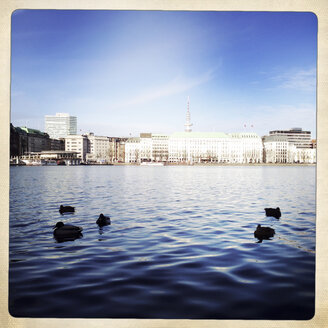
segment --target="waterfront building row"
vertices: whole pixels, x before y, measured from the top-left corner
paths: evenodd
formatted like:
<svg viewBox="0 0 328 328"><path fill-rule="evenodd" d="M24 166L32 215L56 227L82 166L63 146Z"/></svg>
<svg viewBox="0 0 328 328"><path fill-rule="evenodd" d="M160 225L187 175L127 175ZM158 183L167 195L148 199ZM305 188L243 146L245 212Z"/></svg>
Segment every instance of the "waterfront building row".
<svg viewBox="0 0 328 328"><path fill-rule="evenodd" d="M170 135L165 135L146 133L141 133L140 137L128 138L125 144L125 162L129 163L152 162L185 163L189 164L206 162L213 163L234 163L238 164L257 163L316 163L316 149L306 139L306 146L300 143L296 144L289 141L287 135L271 135L261 138L255 133L233 133L227 134L220 132L203 133L199 132L177 132Z"/></svg>
<svg viewBox="0 0 328 328"><path fill-rule="evenodd" d="M90 133L82 135L70 135L65 138L65 151L73 151L77 152L78 156L83 162L100 163L106 164L107 163L124 162L125 158L124 148L126 138L121 138L101 136L95 136L94 133Z"/></svg>
<svg viewBox="0 0 328 328"><path fill-rule="evenodd" d="M140 138L129 138L125 145L125 161L128 163L136 163L146 161L160 161L172 163L188 163L188 164L205 162L218 163L262 163L262 143L261 138L254 133L238 133L230 134L220 133L182 132L177 132L170 135L150 134L140 134Z"/></svg>
<svg viewBox="0 0 328 328"><path fill-rule="evenodd" d="M141 133L139 137L122 138L101 136L96 136L92 133L81 135L70 135L60 139L51 139L48 134L34 129L13 127L11 123L10 130L10 151L11 157L24 155L37 152L53 150L64 150L70 152L76 152L78 158L81 162L98 163L132 163L151 162L184 163L188 164L205 162L216 163L234 163L238 164L255 163L316 163L316 144L311 139L310 131L302 131L302 129L292 129L287 131L270 131L269 135L261 138L255 133L232 133L228 134L220 132L203 133L199 132L177 132L170 135L163 134Z"/></svg>
<svg viewBox="0 0 328 328"><path fill-rule="evenodd" d="M269 136L265 136L262 138L263 144L263 161L266 163L316 163L316 148L312 142L310 144L307 139L304 144L300 143L299 140L296 144L289 140L288 136L284 135L270 134Z"/></svg>

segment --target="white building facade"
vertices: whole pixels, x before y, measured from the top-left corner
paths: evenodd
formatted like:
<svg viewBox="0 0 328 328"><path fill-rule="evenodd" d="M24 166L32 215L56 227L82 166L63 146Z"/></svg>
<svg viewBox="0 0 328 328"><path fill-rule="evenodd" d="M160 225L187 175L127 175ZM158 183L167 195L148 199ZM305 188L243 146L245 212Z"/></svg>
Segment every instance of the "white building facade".
<svg viewBox="0 0 328 328"><path fill-rule="evenodd" d="M261 163L263 158L263 147L261 138L255 133L251 132L245 132L241 133L233 133L229 134L231 144L233 145L229 147L230 156L229 163Z"/></svg>
<svg viewBox="0 0 328 328"><path fill-rule="evenodd" d="M164 134L152 134L152 161L161 162L167 162L169 157L168 148L168 146L169 136Z"/></svg>
<svg viewBox="0 0 328 328"><path fill-rule="evenodd" d="M51 138L55 139L64 138L70 135L76 135L77 133L77 119L75 116L71 116L67 113L56 113L56 115L55 116L51 115L46 115L45 118L45 131L50 137Z"/></svg>
<svg viewBox="0 0 328 328"><path fill-rule="evenodd" d="M168 144L169 136L163 134L141 133L139 137L128 138L125 144L125 162L128 163L154 162L167 162L169 157L168 150Z"/></svg>
<svg viewBox="0 0 328 328"><path fill-rule="evenodd" d="M82 162L86 162L86 156L88 152L88 139L86 135L72 135L65 138L65 151L69 151L78 152L77 157L80 158Z"/></svg>
<svg viewBox="0 0 328 328"><path fill-rule="evenodd" d="M316 163L316 149L312 148L296 148L294 159L294 162L297 163L311 164Z"/></svg>
<svg viewBox="0 0 328 328"><path fill-rule="evenodd" d="M125 143L125 163L140 163L140 148L141 150L140 143L140 138L138 137L134 137L132 138L128 138Z"/></svg>
<svg viewBox="0 0 328 328"><path fill-rule="evenodd" d="M316 163L316 148L314 148L314 144L311 138L311 131L304 131L300 128L293 128L289 130L280 130L270 131L269 136L263 137L264 159L265 163L298 163L311 164Z"/></svg>
<svg viewBox="0 0 328 328"><path fill-rule="evenodd" d="M140 138L130 138L126 141L125 148L125 161L128 163L138 163L147 161L158 162L181 163L188 163L188 164L205 162L214 163L262 163L262 141L260 137L254 133L243 133L227 134L219 132L204 133L198 132L177 132L170 135L144 133L140 134Z"/></svg>
<svg viewBox="0 0 328 328"><path fill-rule="evenodd" d="M214 163L262 163L262 142L259 136L254 133L241 133L227 134L220 132L200 133L202 132L180 132L172 134L169 138L169 162L174 163L180 162L193 163L209 162Z"/></svg>
<svg viewBox="0 0 328 328"><path fill-rule="evenodd" d="M296 146L288 141L287 136L273 135L263 137L263 161L266 163L293 163L295 158L296 150Z"/></svg>
<svg viewBox="0 0 328 328"><path fill-rule="evenodd" d="M228 160L227 150L228 140L228 136L223 133L180 132L176 132L169 136L168 152L169 156L169 162L174 163L192 163L206 161L212 162Z"/></svg>

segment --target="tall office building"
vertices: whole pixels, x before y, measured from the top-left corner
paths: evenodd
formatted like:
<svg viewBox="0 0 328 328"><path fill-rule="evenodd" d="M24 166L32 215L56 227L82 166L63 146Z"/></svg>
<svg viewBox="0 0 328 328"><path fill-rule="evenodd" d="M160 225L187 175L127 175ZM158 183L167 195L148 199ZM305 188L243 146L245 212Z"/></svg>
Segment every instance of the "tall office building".
<svg viewBox="0 0 328 328"><path fill-rule="evenodd" d="M293 128L289 130L277 130L271 131L269 132L270 136L284 136L286 137L288 142L295 145L297 149L298 148L306 149L307 148L313 148L312 145L311 132L309 131L303 131L302 128Z"/></svg>
<svg viewBox="0 0 328 328"><path fill-rule="evenodd" d="M76 135L77 133L77 119L75 116L71 116L67 113L56 113L56 115L55 116L51 115L46 115L45 118L45 131L50 137L51 138L55 139L64 138L70 135Z"/></svg>

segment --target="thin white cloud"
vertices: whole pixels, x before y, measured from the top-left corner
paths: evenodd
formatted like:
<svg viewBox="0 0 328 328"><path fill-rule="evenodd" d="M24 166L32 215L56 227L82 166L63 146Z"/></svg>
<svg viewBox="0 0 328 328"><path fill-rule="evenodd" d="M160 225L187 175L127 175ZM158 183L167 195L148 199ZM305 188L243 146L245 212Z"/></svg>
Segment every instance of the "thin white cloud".
<svg viewBox="0 0 328 328"><path fill-rule="evenodd" d="M301 104L297 105L282 105L273 107L273 106L258 107L258 113L256 117L254 117L254 126L261 129L263 134L267 134L271 130L288 129L292 128L297 127L303 128L303 130L309 130L312 132L312 136L315 136L316 132L316 110L315 105L311 104Z"/></svg>
<svg viewBox="0 0 328 328"><path fill-rule="evenodd" d="M194 87L205 83L211 80L214 76L214 70L208 70L205 74L195 77L191 78L187 78L179 76L175 78L171 81L163 85L150 88L146 90L137 96L131 99L121 103L117 104L112 107L121 108L136 105L144 104L157 99L184 92Z"/></svg>
<svg viewBox="0 0 328 328"><path fill-rule="evenodd" d="M295 70L284 73L284 74L273 77L272 79L278 82L278 87L286 89L290 89L309 92L314 92L316 89L316 68L307 69Z"/></svg>

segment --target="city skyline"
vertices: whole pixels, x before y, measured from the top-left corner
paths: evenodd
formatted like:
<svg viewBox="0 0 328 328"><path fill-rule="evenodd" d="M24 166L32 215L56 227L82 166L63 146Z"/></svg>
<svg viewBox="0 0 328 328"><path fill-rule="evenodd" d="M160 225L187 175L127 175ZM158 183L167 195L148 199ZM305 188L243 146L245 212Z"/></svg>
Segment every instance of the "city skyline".
<svg viewBox="0 0 328 328"><path fill-rule="evenodd" d="M265 136L270 130L285 129L296 127L311 131L312 137L316 139L316 80L317 24L316 16L312 13L226 12L105 11L16 10L12 17L12 73L11 96L11 120L15 126L27 125L44 131L44 116L58 112L66 112L78 117L78 132L93 132L98 135L135 136L142 132L164 133L169 134L184 129L188 96L190 96L190 109L193 131L211 131L233 132L252 131Z"/></svg>

